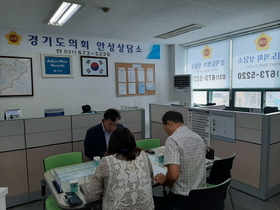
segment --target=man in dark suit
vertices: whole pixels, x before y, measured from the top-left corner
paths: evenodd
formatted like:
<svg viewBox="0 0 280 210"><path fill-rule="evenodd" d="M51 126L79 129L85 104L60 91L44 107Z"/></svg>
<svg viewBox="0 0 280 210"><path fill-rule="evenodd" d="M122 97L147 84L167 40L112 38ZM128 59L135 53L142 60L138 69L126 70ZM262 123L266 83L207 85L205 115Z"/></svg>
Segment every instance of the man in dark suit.
<svg viewBox="0 0 280 210"><path fill-rule="evenodd" d="M87 132L84 143L85 155L92 160L94 156L98 156L103 157L107 149L109 142L110 137L112 132L118 127L123 127L123 125L118 123L121 118L120 114L117 110L113 109L110 109L106 110L103 116L102 122L88 129Z"/></svg>

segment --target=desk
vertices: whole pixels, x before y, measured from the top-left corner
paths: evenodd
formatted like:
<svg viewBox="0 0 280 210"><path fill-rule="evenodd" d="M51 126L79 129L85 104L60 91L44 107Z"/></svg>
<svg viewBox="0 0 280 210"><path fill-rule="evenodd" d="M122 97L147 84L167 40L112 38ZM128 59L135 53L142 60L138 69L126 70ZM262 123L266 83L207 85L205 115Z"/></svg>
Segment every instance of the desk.
<svg viewBox="0 0 280 210"><path fill-rule="evenodd" d="M97 166L93 161L88 161L90 162L86 162L69 166L62 167L54 169L48 171L44 173L44 178L48 186L58 205L62 209L83 209L91 207L95 205L101 201L95 201L97 202L87 204L81 191L76 192L83 202L83 204L75 207L71 207L64 199L64 192L70 192L69 180L78 179L80 184L86 183L90 182ZM153 168L154 174L161 173L166 173L167 171L166 167L163 166L163 163L158 163L154 155L149 155ZM59 174L59 177L61 177L61 188L63 191L63 193L58 194L53 184L55 173Z"/></svg>
<svg viewBox="0 0 280 210"><path fill-rule="evenodd" d="M44 178L48 186L58 205L62 209L83 209L91 207L95 205L101 201L95 201L97 202L87 204L84 198L83 193L79 190L77 194L83 202L83 204L75 207L71 207L64 199L64 192L70 192L69 180L78 179L80 184L86 183L90 182L97 166L92 162L94 161L84 162L84 163L67 166L54 169L48 171L44 173ZM163 163L159 163L157 159L157 153L165 148L164 147L155 148L155 154L150 154L148 155L152 165L154 174L162 173L166 174L167 170L163 165ZM60 174L61 180L61 188L63 191L63 193L58 194L52 182L54 181L55 171ZM206 160L206 168L208 164L214 162L210 160Z"/></svg>
<svg viewBox="0 0 280 210"><path fill-rule="evenodd" d="M89 203L87 204L84 198L83 194L80 190L76 193L80 198L83 202L83 204L78 206L73 207L71 206L66 202L65 203L64 196L65 192L69 192L70 190L69 180L73 179L77 179L79 180L79 184L90 182L92 178L93 174L94 173L88 173L87 175L88 170L78 172L77 168L78 169L82 168L86 169L91 168L93 172L95 171L96 167L96 166L93 161L88 161L90 162L86 162L69 166L62 167L55 169L50 170L44 173L44 178L48 186L58 205L61 209L84 209L89 208L97 204L98 201L93 203ZM63 193L58 194L52 182L53 180L54 182L54 171L57 170L61 170L59 169L67 171L72 171L74 172L72 176L64 177L63 181L61 183L61 188L63 191ZM77 177L80 176L82 177Z"/></svg>

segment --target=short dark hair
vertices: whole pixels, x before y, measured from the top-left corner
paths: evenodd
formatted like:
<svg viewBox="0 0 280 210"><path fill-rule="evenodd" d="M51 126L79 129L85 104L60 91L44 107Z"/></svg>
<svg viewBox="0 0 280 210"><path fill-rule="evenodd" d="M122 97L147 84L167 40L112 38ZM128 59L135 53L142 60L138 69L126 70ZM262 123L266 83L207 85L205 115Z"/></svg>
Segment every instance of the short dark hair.
<svg viewBox="0 0 280 210"><path fill-rule="evenodd" d="M167 112L163 115L162 120L163 124L166 125L168 124L167 121L171 121L175 123L184 123L182 114L176 111L169 111Z"/></svg>
<svg viewBox="0 0 280 210"><path fill-rule="evenodd" d="M119 121L121 118L119 111L118 111L115 109L107 109L104 114L103 117L106 121L107 120L109 119L113 122L114 122L118 119Z"/></svg>
<svg viewBox="0 0 280 210"><path fill-rule="evenodd" d="M83 105L82 108L83 113L86 113L91 111L91 106L87 104L85 105Z"/></svg>
<svg viewBox="0 0 280 210"><path fill-rule="evenodd" d="M126 159L127 160L133 160L137 157L136 156L140 154L141 149L139 149L136 145L135 138L134 136L128 128L124 127L119 127L114 130L111 135L109 143L107 152L105 156L116 154L122 158Z"/></svg>

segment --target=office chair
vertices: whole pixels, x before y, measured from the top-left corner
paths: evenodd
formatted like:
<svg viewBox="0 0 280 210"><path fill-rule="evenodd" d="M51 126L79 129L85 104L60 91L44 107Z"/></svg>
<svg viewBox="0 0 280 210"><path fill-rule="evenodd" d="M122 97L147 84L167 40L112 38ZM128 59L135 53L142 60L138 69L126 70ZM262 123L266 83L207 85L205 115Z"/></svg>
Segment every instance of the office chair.
<svg viewBox="0 0 280 210"><path fill-rule="evenodd" d="M64 166L71 165L75 164L82 163L82 153L80 152L73 152L69 153L61 154L45 158L43 161L45 171L51 170L51 169ZM53 196L52 195L48 196L45 200L46 188L46 184L44 180L42 180L41 183L41 192L42 196L43 210L47 209L48 210L61 210L58 206Z"/></svg>
<svg viewBox="0 0 280 210"><path fill-rule="evenodd" d="M275 107L266 106L265 108L264 106L264 114L266 114L274 112L278 112L278 107L277 106Z"/></svg>
<svg viewBox="0 0 280 210"><path fill-rule="evenodd" d="M217 160L214 161L211 168L210 173L206 180L207 184L207 186L211 186L219 184L223 182L229 178L231 178L231 170L233 165L233 161L236 155L235 153L230 157L226 158ZM233 210L234 208L234 207L231 194L230 192L230 188L229 186L228 190L232 206Z"/></svg>
<svg viewBox="0 0 280 210"><path fill-rule="evenodd" d="M137 147L141 148L145 150L154 148L159 147L161 146L160 139L142 139L144 140L140 140L136 141L136 143Z"/></svg>
<svg viewBox="0 0 280 210"><path fill-rule="evenodd" d="M205 188L192 189L189 194L188 199L186 203L186 208L184 209L193 210L223 210L225 206L224 201L226 197L227 190L231 181L231 179L230 178L217 185L213 185Z"/></svg>

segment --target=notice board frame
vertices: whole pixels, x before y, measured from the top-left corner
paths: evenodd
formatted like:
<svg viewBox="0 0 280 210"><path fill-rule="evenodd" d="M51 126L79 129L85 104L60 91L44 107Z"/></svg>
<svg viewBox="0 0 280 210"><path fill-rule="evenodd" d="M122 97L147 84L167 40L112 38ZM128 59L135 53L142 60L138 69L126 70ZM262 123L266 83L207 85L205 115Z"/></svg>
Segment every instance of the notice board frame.
<svg viewBox="0 0 280 210"><path fill-rule="evenodd" d="M116 97L134 96L151 95L155 95L156 91L155 72L155 64L135 63L115 63L115 67L116 89Z"/></svg>

